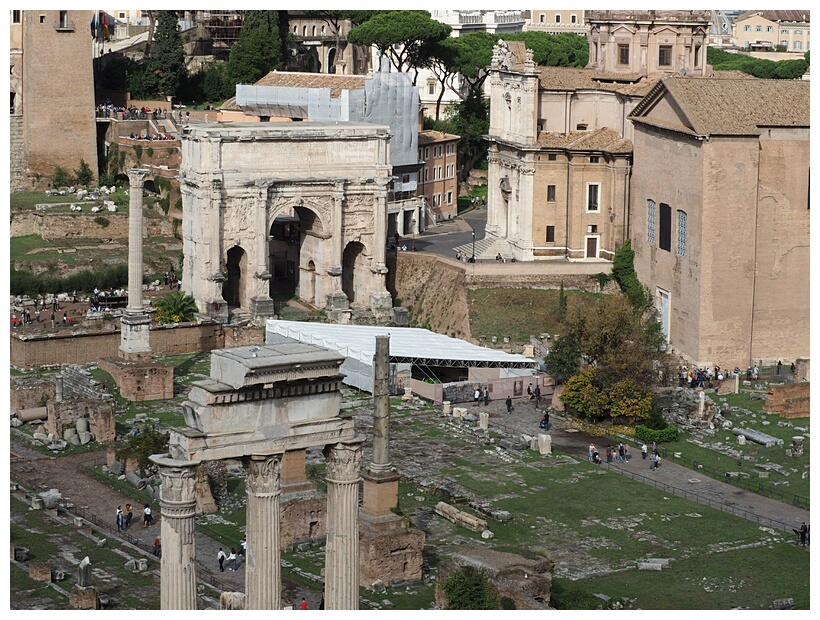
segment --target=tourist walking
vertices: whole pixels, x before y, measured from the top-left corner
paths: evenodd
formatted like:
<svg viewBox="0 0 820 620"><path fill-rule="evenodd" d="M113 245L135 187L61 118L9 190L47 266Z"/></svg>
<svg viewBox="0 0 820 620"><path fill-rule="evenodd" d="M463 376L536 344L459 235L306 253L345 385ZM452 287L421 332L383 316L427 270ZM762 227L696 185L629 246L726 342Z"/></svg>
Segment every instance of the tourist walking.
<svg viewBox="0 0 820 620"><path fill-rule="evenodd" d="M540 386L537 385L535 389L535 398L536 406L537 408L540 403L541 393Z"/></svg>
<svg viewBox="0 0 820 620"><path fill-rule="evenodd" d="M228 557L228 570L232 571L236 571L236 561L237 557L236 550L232 547L230 553Z"/></svg>
<svg viewBox="0 0 820 620"><path fill-rule="evenodd" d="M485 388L483 398L484 396L484 403L485 407L488 406L489 402L489 392L488 388Z"/></svg>
<svg viewBox="0 0 820 620"><path fill-rule="evenodd" d="M624 444L621 441L618 446L618 457L620 462L623 463L625 462L625 456L626 452Z"/></svg>
<svg viewBox="0 0 820 620"><path fill-rule="evenodd" d="M133 514L132 509L130 502L125 506L124 513L124 524L126 529L129 528L131 523Z"/></svg>
<svg viewBox="0 0 820 620"><path fill-rule="evenodd" d="M480 388L477 387L474 392L474 406L479 406L481 397L481 392Z"/></svg>
<svg viewBox="0 0 820 620"><path fill-rule="evenodd" d="M507 412L508 414L512 412L513 408L512 401L510 396L508 396L505 401Z"/></svg>
<svg viewBox="0 0 820 620"><path fill-rule="evenodd" d="M121 506L118 506L116 513L116 521L117 531L120 532L124 529L124 514Z"/></svg>
<svg viewBox="0 0 820 620"><path fill-rule="evenodd" d="M161 541L159 536L157 536L154 540L154 546L153 555L159 558L161 557Z"/></svg>
<svg viewBox="0 0 820 620"><path fill-rule="evenodd" d="M247 543L247 539L246 535L243 535L243 537L240 543L240 548L239 552L240 556L244 559L246 557Z"/></svg>
<svg viewBox="0 0 820 620"><path fill-rule="evenodd" d="M145 504L143 513L144 515L144 527L151 526L153 521L152 510L149 505L150 504Z"/></svg>
<svg viewBox="0 0 820 620"><path fill-rule="evenodd" d="M300 604L300 610L308 610L308 604L305 598L306 597L302 597Z"/></svg>
<svg viewBox="0 0 820 620"><path fill-rule="evenodd" d="M641 447L642 460L643 459L644 461L647 457L648 449L646 443L644 442Z"/></svg>
<svg viewBox="0 0 820 620"><path fill-rule="evenodd" d="M805 547L807 543L807 539L808 527L804 521L799 529L800 541L801 546Z"/></svg>
<svg viewBox="0 0 820 620"><path fill-rule="evenodd" d="M226 555L221 547L220 547L217 554L217 559L219 567L220 572L224 572L224 562L226 558Z"/></svg>

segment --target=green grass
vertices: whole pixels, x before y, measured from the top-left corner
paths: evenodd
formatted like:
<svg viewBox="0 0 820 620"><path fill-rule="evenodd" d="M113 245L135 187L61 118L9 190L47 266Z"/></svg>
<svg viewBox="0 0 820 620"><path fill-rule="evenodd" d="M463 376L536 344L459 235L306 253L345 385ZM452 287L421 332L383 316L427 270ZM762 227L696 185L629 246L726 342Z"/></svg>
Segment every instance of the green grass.
<svg viewBox="0 0 820 620"><path fill-rule="evenodd" d="M488 343L494 335L501 344L505 335L511 336L511 342L516 344L529 343L529 338L534 332L534 326L538 326L538 331L553 334L563 332L559 327L558 314L558 290L522 289L509 288L505 289L468 289L467 293L470 312L471 333L476 337L485 336ZM573 290L566 290L566 297L597 295Z"/></svg>
<svg viewBox="0 0 820 620"><path fill-rule="evenodd" d="M10 204L11 210L20 209L32 209L38 204L50 204L66 202L70 202L73 196L68 194L63 196L52 196L48 195L44 192L12 192L10 195Z"/></svg>
<svg viewBox="0 0 820 620"><path fill-rule="evenodd" d="M20 237L13 237L9 239L10 259L13 262L23 259L28 252L38 248L49 247L52 243L45 241L40 235L29 235Z"/></svg>

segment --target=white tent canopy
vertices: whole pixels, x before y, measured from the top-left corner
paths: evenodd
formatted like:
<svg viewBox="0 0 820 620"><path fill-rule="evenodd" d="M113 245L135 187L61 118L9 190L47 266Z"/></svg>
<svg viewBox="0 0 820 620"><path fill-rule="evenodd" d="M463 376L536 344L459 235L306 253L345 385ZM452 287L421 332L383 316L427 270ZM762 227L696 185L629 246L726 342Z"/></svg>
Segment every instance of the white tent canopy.
<svg viewBox="0 0 820 620"><path fill-rule="evenodd" d="M519 354L512 354L490 348L478 346L465 341L419 328L345 325L291 321L271 319L266 322L266 343L271 341L270 335L284 337L334 350L341 354L370 366L375 352L375 336L380 335L390 335L390 362L395 363L405 363L429 366L513 368L538 369L538 362Z"/></svg>

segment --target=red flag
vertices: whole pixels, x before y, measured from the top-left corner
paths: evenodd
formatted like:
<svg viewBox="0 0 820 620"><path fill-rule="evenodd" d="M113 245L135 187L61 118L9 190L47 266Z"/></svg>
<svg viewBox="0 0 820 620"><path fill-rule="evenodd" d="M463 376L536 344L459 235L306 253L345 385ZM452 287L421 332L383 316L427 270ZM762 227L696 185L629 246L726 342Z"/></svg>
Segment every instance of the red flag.
<svg viewBox="0 0 820 620"><path fill-rule="evenodd" d="M101 14L102 32L102 37L104 41L110 41L109 30L106 13Z"/></svg>

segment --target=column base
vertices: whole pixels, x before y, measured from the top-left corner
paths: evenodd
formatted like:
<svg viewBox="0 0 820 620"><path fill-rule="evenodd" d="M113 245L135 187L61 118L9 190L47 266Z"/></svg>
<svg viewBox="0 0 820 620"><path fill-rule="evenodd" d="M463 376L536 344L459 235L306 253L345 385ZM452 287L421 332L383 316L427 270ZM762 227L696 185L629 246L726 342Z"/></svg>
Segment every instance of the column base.
<svg viewBox="0 0 820 620"><path fill-rule="evenodd" d="M134 361L146 359L151 357L150 338L150 327L152 320L150 315L143 313L130 314L126 312L121 319L121 340L118 353L121 358Z"/></svg>
<svg viewBox="0 0 820 620"><path fill-rule="evenodd" d="M398 505L398 482L401 476L394 469L383 472L375 472L368 470L362 473L363 483L363 496L362 513L373 516L383 516L392 515L392 509Z"/></svg>
<svg viewBox="0 0 820 620"><path fill-rule="evenodd" d="M206 317L217 321L224 324L228 322L229 311L227 302L222 297L206 301L203 308L200 308L200 314Z"/></svg>
<svg viewBox="0 0 820 620"><path fill-rule="evenodd" d="M326 295L326 310L330 311L341 310L349 310L349 301L345 293L341 291L335 291Z"/></svg>

